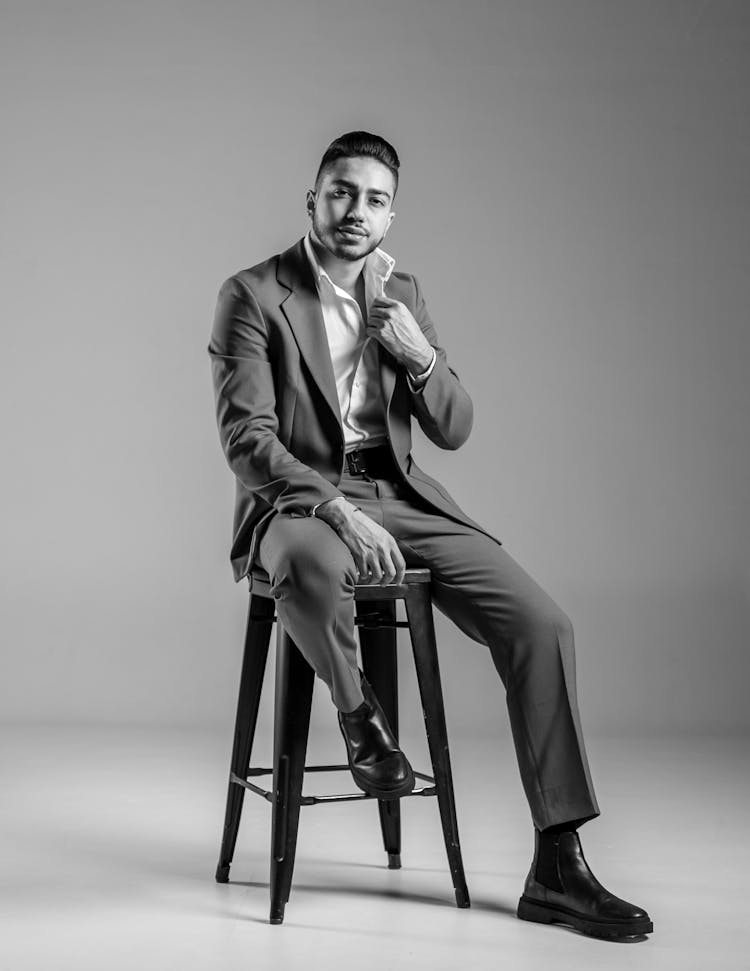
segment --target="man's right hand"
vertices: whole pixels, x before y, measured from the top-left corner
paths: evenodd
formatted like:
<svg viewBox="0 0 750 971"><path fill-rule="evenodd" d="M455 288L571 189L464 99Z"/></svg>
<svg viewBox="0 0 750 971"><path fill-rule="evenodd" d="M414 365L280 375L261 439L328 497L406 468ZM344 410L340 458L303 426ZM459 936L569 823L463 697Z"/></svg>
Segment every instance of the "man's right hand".
<svg viewBox="0 0 750 971"><path fill-rule="evenodd" d="M351 551L362 582L377 584L383 586L393 583L402 584L406 567L404 559L393 536L349 502L345 497L337 497L321 504L316 510L315 515L329 524Z"/></svg>

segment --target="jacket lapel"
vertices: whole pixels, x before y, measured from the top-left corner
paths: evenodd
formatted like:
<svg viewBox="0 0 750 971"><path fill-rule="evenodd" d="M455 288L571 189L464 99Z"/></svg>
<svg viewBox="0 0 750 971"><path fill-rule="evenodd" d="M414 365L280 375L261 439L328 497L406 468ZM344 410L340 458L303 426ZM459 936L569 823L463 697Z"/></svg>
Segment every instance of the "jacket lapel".
<svg viewBox="0 0 750 971"><path fill-rule="evenodd" d="M384 413L386 417L386 422L389 423L388 419L390 407L396 379L396 364L394 359L390 353L384 348L382 344L378 344L381 389L384 406ZM385 282L385 291L389 291L390 279ZM390 293L386 294L390 297L394 295Z"/></svg>
<svg viewBox="0 0 750 971"><path fill-rule="evenodd" d="M339 427L343 428L336 385L319 297L302 239L279 256L277 280L291 292L281 302L280 307L292 330L301 353L314 379L318 385ZM380 379L387 425L390 427L389 413L396 380L396 365L394 359L382 345L378 344L378 356L380 367ZM388 291L390 281L385 286Z"/></svg>
<svg viewBox="0 0 750 971"><path fill-rule="evenodd" d="M304 250L303 242L300 240L279 256L277 280L291 292L281 301L280 308L287 320L309 370L320 389L339 427L342 428L342 424L335 379L319 297L311 269Z"/></svg>

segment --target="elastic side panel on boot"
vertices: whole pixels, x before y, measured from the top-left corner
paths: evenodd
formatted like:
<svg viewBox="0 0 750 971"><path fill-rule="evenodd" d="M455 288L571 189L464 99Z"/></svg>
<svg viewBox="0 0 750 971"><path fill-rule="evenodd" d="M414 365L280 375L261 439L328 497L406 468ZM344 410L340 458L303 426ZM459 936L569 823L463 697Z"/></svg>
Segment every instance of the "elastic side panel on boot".
<svg viewBox="0 0 750 971"><path fill-rule="evenodd" d="M536 869L536 880L549 889L558 892L565 892L560 878L558 866L558 854L559 834L540 834L538 858Z"/></svg>

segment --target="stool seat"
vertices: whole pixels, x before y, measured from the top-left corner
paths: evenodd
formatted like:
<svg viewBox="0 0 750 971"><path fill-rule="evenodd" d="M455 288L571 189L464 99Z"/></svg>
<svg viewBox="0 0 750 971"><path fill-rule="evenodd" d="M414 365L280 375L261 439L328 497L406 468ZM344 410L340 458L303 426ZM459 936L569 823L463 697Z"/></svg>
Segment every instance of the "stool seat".
<svg viewBox="0 0 750 971"><path fill-rule="evenodd" d="M276 604L268 575L256 565L249 575L250 599L230 768L224 828L215 880L227 884L236 843L245 791L263 796L272 806L271 868L270 883L272 925L283 923L285 906L290 896L301 807L334 802L376 799L367 793L333 796L302 796L304 772L348 770L348 764L308 766L305 762L315 672L279 621L277 625L273 768L252 767L250 761ZM470 907L461 854L432 610L430 569L406 569L402 584L359 583L354 588L355 624L358 628L363 672L375 692L395 737L398 738L397 627L409 629L432 767L432 775L415 771L415 777L431 784L414 790L409 796L436 796L457 907ZM390 869L401 868L400 800L377 800L384 848ZM251 779L273 773L273 790L264 790ZM396 621L396 601L404 600L407 621Z"/></svg>

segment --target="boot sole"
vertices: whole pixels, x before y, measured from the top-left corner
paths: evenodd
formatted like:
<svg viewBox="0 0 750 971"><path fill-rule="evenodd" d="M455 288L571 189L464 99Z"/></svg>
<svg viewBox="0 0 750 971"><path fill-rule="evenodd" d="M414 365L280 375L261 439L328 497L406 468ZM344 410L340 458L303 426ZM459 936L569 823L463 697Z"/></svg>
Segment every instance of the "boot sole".
<svg viewBox="0 0 750 971"><path fill-rule="evenodd" d="M394 789L378 789L359 778L350 761L349 766L355 784L365 793L381 800L394 800L410 794L414 791L415 781L413 771L411 771L408 779L400 786Z"/></svg>
<svg viewBox="0 0 750 971"><path fill-rule="evenodd" d="M547 924L560 923L572 926L588 936L610 939L631 936L638 936L653 933L653 923L649 918L627 921L616 921L582 916L580 913L532 899L522 895L519 901L517 915L522 920Z"/></svg>

